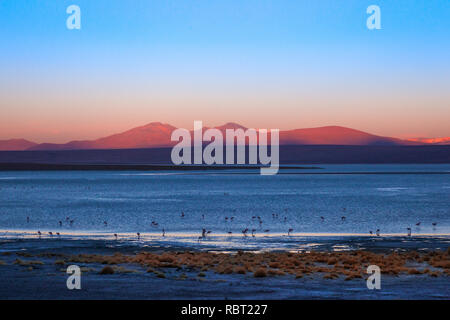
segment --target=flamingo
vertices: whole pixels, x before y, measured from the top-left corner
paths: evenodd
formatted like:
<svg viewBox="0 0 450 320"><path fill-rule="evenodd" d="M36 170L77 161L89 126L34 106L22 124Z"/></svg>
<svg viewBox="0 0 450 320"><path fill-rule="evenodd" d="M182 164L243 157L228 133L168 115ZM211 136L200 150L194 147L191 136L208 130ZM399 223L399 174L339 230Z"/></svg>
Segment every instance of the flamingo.
<svg viewBox="0 0 450 320"><path fill-rule="evenodd" d="M62 225L62 221L59 221L59 225L61 228Z"/></svg>
<svg viewBox="0 0 450 320"><path fill-rule="evenodd" d="M254 233L256 230L257 229L252 229L252 237L255 237Z"/></svg>
<svg viewBox="0 0 450 320"><path fill-rule="evenodd" d="M342 221L345 221L346 219L345 215L344 217L343 215L341 218Z"/></svg>
<svg viewBox="0 0 450 320"><path fill-rule="evenodd" d="M242 231L243 235L246 236L247 236L248 228L247 228L243 230Z"/></svg>
<svg viewBox="0 0 450 320"><path fill-rule="evenodd" d="M118 236L115 232L114 234L115 240L119 239L118 238Z"/></svg>
<svg viewBox="0 0 450 320"><path fill-rule="evenodd" d="M376 231L376 235L379 236L380 236L380 229L377 229Z"/></svg>
<svg viewBox="0 0 450 320"><path fill-rule="evenodd" d="M290 233L293 232L294 229L293 228L289 228L288 232L288 236L290 236Z"/></svg>
<svg viewBox="0 0 450 320"><path fill-rule="evenodd" d="M140 240L140 234L141 233L137 232L138 240Z"/></svg>
<svg viewBox="0 0 450 320"><path fill-rule="evenodd" d="M162 236L165 237L165 230L163 227L162 232Z"/></svg>
<svg viewBox="0 0 450 320"><path fill-rule="evenodd" d="M411 229L409 226L407 229L407 236L411 236Z"/></svg>
<svg viewBox="0 0 450 320"><path fill-rule="evenodd" d="M27 223L31 222L30 221L30 219L27 215Z"/></svg>
<svg viewBox="0 0 450 320"><path fill-rule="evenodd" d="M320 218L322 222L325 220L325 219L322 215Z"/></svg>
<svg viewBox="0 0 450 320"><path fill-rule="evenodd" d="M371 230L369 231L370 235L373 235L373 231Z"/></svg>

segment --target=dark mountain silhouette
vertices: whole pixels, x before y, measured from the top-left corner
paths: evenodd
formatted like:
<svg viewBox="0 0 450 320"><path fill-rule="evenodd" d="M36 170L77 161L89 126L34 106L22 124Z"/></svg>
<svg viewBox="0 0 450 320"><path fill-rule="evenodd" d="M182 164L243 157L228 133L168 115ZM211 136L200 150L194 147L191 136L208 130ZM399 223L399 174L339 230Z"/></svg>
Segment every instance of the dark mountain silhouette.
<svg viewBox="0 0 450 320"><path fill-rule="evenodd" d="M134 128L124 132L105 137L95 140L72 141L67 143L61 144L44 143L38 144L25 140L21 139L8 140L0 141L0 150L79 150L102 149L130 149L149 148L170 147L177 143L171 141L171 133L176 127L158 122L153 122L146 125ZM349 128L338 126L327 126L315 128L297 129L284 131L280 131L280 145L356 145L364 146L377 145L421 145L432 144L437 140L432 139L426 140L404 140L370 134L365 132ZM247 129L236 123L230 123L221 126L215 127L225 134L226 129Z"/></svg>
<svg viewBox="0 0 450 320"><path fill-rule="evenodd" d="M26 150L32 147L37 145L36 143L23 139L11 139L7 140L0 140L0 150L9 151L17 151Z"/></svg>

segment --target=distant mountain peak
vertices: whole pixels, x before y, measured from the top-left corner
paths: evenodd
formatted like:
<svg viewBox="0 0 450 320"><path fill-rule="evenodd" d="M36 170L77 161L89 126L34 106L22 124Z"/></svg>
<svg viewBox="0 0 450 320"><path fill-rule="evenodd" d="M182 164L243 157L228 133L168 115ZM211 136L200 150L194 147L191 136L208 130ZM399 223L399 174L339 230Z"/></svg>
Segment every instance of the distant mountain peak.
<svg viewBox="0 0 450 320"><path fill-rule="evenodd" d="M26 150L38 144L25 139L9 139L7 140L0 140L0 150L9 151L21 151Z"/></svg>
<svg viewBox="0 0 450 320"><path fill-rule="evenodd" d="M133 128L123 132L94 140L84 141L73 141L63 144L56 144L46 143L38 144L22 139L0 140L0 150L64 150L87 149L132 149L147 148L168 147L173 146L176 142L171 141L171 134L177 128L172 125L160 122L151 122L142 126ZM280 131L279 136L281 145L413 145L436 144L449 144L450 138L428 139L416 139L404 140L388 137L384 137L345 127L333 125L328 126ZM215 128L223 132L227 129L241 129L246 130L247 128L235 122L229 122ZM202 128L206 130L207 126Z"/></svg>
<svg viewBox="0 0 450 320"><path fill-rule="evenodd" d="M216 127L216 129L222 130L231 129L241 129L246 130L247 128L237 123L232 122L228 122L221 126Z"/></svg>
<svg viewBox="0 0 450 320"><path fill-rule="evenodd" d="M171 125L160 122L151 122L141 127L174 127L172 126Z"/></svg>

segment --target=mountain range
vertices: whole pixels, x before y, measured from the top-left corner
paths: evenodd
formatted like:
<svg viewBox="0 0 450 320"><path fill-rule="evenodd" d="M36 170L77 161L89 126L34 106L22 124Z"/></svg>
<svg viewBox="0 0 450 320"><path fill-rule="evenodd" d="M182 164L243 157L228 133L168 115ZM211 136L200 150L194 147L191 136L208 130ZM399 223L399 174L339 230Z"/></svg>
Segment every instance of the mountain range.
<svg viewBox="0 0 450 320"><path fill-rule="evenodd" d="M177 143L171 141L171 136L172 132L176 127L158 122L153 122L146 125L134 128L121 133L116 134L94 140L87 140L71 141L67 143L60 144L50 143L36 143L23 139L0 140L0 150L7 151L42 150L81 150L104 149L134 149L168 147L172 146ZM325 126L324 127L297 129L292 130L280 131L280 145L361 145L365 146L372 145L384 145L388 146L397 145L437 145L450 144L450 137L442 138L420 138L405 140L389 137L380 136L349 128L338 126ZM215 128L224 133L226 129L247 128L235 123L229 123Z"/></svg>

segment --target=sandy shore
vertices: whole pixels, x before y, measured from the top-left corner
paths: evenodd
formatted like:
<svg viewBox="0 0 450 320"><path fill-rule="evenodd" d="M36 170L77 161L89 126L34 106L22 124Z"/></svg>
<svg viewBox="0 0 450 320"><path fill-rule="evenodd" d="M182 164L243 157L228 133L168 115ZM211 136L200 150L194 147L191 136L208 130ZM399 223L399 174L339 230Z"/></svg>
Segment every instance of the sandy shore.
<svg viewBox="0 0 450 320"><path fill-rule="evenodd" d="M72 240L56 248L40 244L40 248L6 251L0 254L0 298L5 299L311 299L413 299L417 298L438 299L450 299L450 249L414 250L354 250L341 252L331 251L281 252L250 252L246 251L224 252L165 249L154 247L132 248L111 246L111 241L90 241L87 247L74 249ZM79 265L82 272L82 290L68 290L66 286L67 275L66 270L69 265ZM368 266L374 264L380 267L382 276L382 290L368 290L366 284ZM27 248L26 242L20 245ZM3 248L8 243L2 242Z"/></svg>

